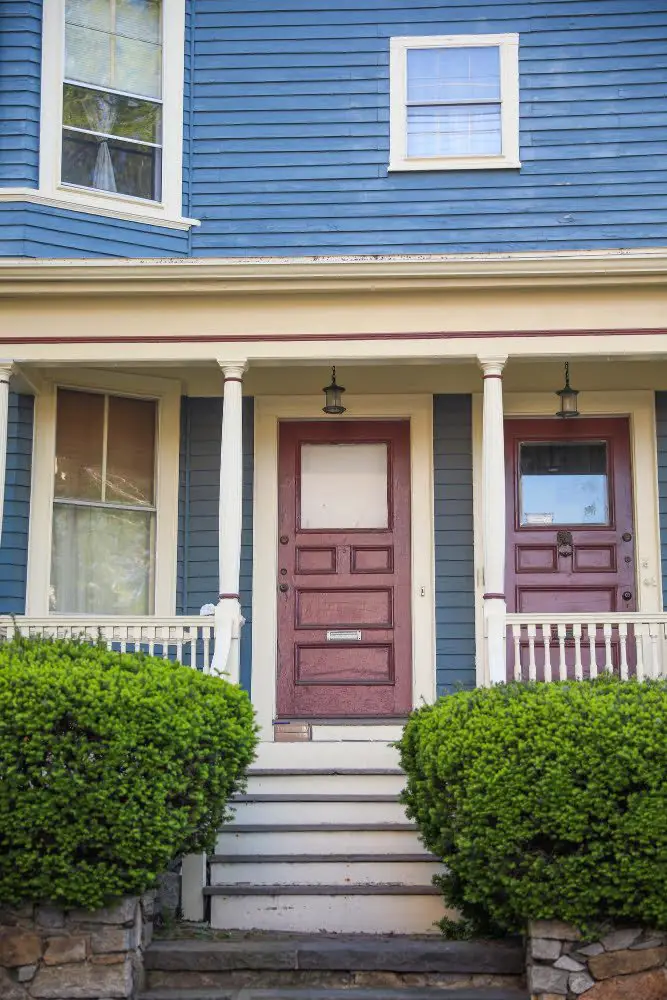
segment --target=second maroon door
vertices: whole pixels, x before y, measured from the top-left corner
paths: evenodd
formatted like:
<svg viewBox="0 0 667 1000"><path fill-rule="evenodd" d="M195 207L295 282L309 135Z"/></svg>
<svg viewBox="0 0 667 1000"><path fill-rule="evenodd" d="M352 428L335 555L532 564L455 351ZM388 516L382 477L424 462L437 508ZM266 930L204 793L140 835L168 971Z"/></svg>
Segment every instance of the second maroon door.
<svg viewBox="0 0 667 1000"><path fill-rule="evenodd" d="M632 485L628 420L624 418L578 418L570 420L555 419L507 420L505 426L507 483L507 605L510 612L541 613L595 613L632 611L636 608Z"/></svg>
<svg viewBox="0 0 667 1000"><path fill-rule="evenodd" d="M282 719L378 718L404 716L412 707L410 572L410 443L408 421L321 421L281 423L279 433L279 526L277 595L278 605L278 660L277 715Z"/></svg>

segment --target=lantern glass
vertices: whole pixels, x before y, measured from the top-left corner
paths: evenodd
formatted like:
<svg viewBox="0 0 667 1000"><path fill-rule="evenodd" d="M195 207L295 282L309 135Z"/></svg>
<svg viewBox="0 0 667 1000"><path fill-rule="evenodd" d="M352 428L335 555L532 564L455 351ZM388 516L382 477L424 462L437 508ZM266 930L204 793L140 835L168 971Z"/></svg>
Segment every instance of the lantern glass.
<svg viewBox="0 0 667 1000"><path fill-rule="evenodd" d="M560 400L560 408L556 415L562 418L570 418L579 416L578 406L577 402L578 398L578 391L573 389L570 385L569 376L569 363L565 363L565 386L556 393Z"/></svg>
<svg viewBox="0 0 667 1000"><path fill-rule="evenodd" d="M342 394L346 389L336 383L335 366L332 370L332 379L330 384L323 389L325 396L325 405L322 412L332 415L340 415L346 411L346 407L342 405Z"/></svg>

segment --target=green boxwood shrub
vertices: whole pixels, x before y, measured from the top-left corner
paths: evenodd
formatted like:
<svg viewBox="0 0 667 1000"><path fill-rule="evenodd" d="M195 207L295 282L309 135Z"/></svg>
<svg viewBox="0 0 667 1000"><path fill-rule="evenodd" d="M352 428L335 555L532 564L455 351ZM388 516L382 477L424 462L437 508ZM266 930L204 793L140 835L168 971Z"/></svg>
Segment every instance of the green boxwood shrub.
<svg viewBox="0 0 667 1000"><path fill-rule="evenodd" d="M144 892L173 858L185 853L211 849L230 796L243 786L245 771L253 759L257 738L252 708L246 693L235 685L192 669L142 654L122 654L80 642L18 639L0 648L0 901L11 904L48 900L67 906L97 907L120 895Z"/></svg>
<svg viewBox="0 0 667 1000"><path fill-rule="evenodd" d="M443 860L449 872L439 880L446 901L460 910L466 925L487 933L520 932L530 919L562 919L588 930L609 919L667 929L667 684L663 682L621 682L608 676L591 682L513 685L456 693L412 714L399 744L402 765L408 775L404 801L428 848Z"/></svg>

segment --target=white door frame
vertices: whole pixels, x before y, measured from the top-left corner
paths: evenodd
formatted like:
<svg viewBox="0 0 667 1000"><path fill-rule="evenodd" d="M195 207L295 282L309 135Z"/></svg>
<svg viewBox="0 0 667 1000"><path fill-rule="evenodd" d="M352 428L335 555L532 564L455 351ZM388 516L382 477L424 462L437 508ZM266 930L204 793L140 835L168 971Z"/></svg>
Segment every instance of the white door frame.
<svg viewBox="0 0 667 1000"><path fill-rule="evenodd" d="M253 559L253 625L251 694L264 742L272 741L276 698L277 656L278 446L278 422L285 419L304 420L327 419L322 412L322 396L297 397L255 397ZM435 665L435 640L432 413L433 397L429 395L395 395L389 399L379 396L346 396L347 414L335 420L409 419L411 447L411 549L413 705L434 700L436 688ZM358 726L358 739L365 739L364 732L374 727Z"/></svg>
<svg viewBox="0 0 667 1000"><path fill-rule="evenodd" d="M659 613L662 609L662 590L655 405L654 391L630 390L626 391L580 391L578 405L582 417L629 417L635 543L637 611ZM483 636L483 525L481 513L482 455L482 394L473 394L474 548L475 552L477 685L487 684ZM504 398L504 417L549 417L555 414L557 403L554 393L505 393Z"/></svg>

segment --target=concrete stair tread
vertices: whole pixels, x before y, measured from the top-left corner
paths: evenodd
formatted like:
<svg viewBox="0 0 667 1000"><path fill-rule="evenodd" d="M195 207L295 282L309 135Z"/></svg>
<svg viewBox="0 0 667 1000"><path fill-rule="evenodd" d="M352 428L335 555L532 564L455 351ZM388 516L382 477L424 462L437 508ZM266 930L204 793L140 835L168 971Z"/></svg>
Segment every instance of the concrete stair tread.
<svg viewBox="0 0 667 1000"><path fill-rule="evenodd" d="M386 803L399 801L398 795L388 794L326 794L293 792L294 793L252 793L233 796L231 802L236 803L268 803L300 802L315 803L321 802L328 803L359 803L363 802Z"/></svg>
<svg viewBox="0 0 667 1000"><path fill-rule="evenodd" d="M339 988L301 988L295 987L268 989L248 987L237 989L155 989L140 993L139 1000L351 1000L427 1000L529 1000L525 991L501 987L459 989L446 987L355 987Z"/></svg>
<svg viewBox="0 0 667 1000"><path fill-rule="evenodd" d="M436 856L425 851L424 853L410 853L326 854L265 854L260 856L254 855L229 855L217 854L208 856L207 861L212 864L250 864L279 863L372 863L376 862L381 863L440 863L441 859Z"/></svg>
<svg viewBox="0 0 667 1000"><path fill-rule="evenodd" d="M252 969L361 971L424 972L517 975L522 974L524 958L521 941L447 941L439 936L350 934L234 934L227 939L211 941L191 940L154 940L144 955L147 970L186 971L223 971L237 968Z"/></svg>
<svg viewBox="0 0 667 1000"><path fill-rule="evenodd" d="M394 831L409 832L417 832L417 825L407 822L383 823L337 823L293 824L239 824L231 823L223 825L218 832L223 833L281 833L304 832L322 832L326 833L368 831L381 833Z"/></svg>
<svg viewBox="0 0 667 1000"><path fill-rule="evenodd" d="M397 776L404 776L404 772L399 768L316 768L251 768L247 771L249 778L258 777L277 777L302 776Z"/></svg>
<svg viewBox="0 0 667 1000"><path fill-rule="evenodd" d="M260 885L248 884L217 885L204 887L204 895L239 896L284 896L288 895L301 896L364 895L440 895L440 889L431 885L407 885L402 883L328 884L277 884Z"/></svg>

